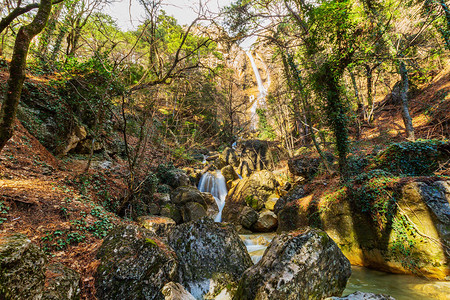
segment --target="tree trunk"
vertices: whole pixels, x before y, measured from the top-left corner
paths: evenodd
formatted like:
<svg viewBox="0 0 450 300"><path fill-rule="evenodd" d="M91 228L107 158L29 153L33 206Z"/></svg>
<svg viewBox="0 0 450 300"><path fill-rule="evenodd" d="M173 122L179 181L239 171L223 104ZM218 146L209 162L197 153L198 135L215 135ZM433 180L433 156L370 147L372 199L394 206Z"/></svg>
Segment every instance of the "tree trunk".
<svg viewBox="0 0 450 300"><path fill-rule="evenodd" d="M45 26L51 11L52 4L52 0L41 0L38 12L30 24L23 26L19 29L15 42L14 50L9 71L10 75L7 84L6 94L0 112L0 151L3 149L7 142L12 136L14 128L14 122L16 115L24 80L25 80L26 62L28 52L31 41L38 33L42 31Z"/></svg>
<svg viewBox="0 0 450 300"><path fill-rule="evenodd" d="M360 97L359 96L359 91L357 86L356 79L352 71L349 71L352 82L354 88L356 101L357 101L357 112L356 110L357 118L357 128L356 139L360 141L362 129L362 121L364 117L364 105Z"/></svg>
<svg viewBox="0 0 450 300"><path fill-rule="evenodd" d="M404 60L399 59L398 63L399 65L399 70L401 77L401 85L400 96L402 103L402 114L404 122L406 132L408 141L409 140L415 141L414 127L413 129L412 119L409 112L408 97L409 84L408 73Z"/></svg>

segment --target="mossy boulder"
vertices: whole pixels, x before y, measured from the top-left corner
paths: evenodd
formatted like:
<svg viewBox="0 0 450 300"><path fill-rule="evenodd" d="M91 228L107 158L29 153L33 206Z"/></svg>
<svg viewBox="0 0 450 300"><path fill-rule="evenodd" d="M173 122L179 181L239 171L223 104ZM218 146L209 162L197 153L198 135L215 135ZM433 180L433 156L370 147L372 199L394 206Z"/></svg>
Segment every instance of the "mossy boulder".
<svg viewBox="0 0 450 300"><path fill-rule="evenodd" d="M248 206L244 206L242 210L239 217L239 222L244 228L249 229L251 228L253 224L255 224L258 219L258 213L252 208Z"/></svg>
<svg viewBox="0 0 450 300"><path fill-rule="evenodd" d="M220 156L225 163L234 167L238 167L240 163L240 159L237 153L234 149L228 147L224 149L220 155Z"/></svg>
<svg viewBox="0 0 450 300"><path fill-rule="evenodd" d="M389 272L421 275L443 280L450 278L450 181L436 177L422 178L395 177L383 171L378 171L361 175L342 188L318 198L310 195L289 203L278 213L279 223L278 231L283 232L307 226L316 226L326 231L338 245L349 260L354 264Z"/></svg>
<svg viewBox="0 0 450 300"><path fill-rule="evenodd" d="M238 223L240 211L246 206L251 206L254 210L259 211L264 207L264 204L275 191L279 185L274 175L270 171L262 170L253 173L250 177L240 180L238 184L233 188L229 192L226 199L226 203L223 210L222 217L223 221Z"/></svg>
<svg viewBox="0 0 450 300"><path fill-rule="evenodd" d="M238 281L245 270L253 264L243 242L232 226L216 223L211 219L206 217L199 220L182 224L176 227L171 233L169 237L169 244L174 250L179 259L180 267L180 272L182 276L182 285L197 298L201 297L212 289L214 294L221 292L213 288L218 286L216 278L227 276L230 284Z"/></svg>
<svg viewBox="0 0 450 300"><path fill-rule="evenodd" d="M320 162L321 164L321 159L308 156L298 156L288 160L288 166L290 173L296 176L302 176L305 180L309 180L313 178L319 170Z"/></svg>
<svg viewBox="0 0 450 300"><path fill-rule="evenodd" d="M46 272L46 289L42 299L47 300L73 300L80 299L80 290L79 285L81 276L76 271L65 266L59 263L55 263L48 266Z"/></svg>
<svg viewBox="0 0 450 300"><path fill-rule="evenodd" d="M180 169L174 167L174 165L170 162L168 163L160 164L156 170L156 174L161 184L165 184L170 186L172 188L177 188L181 186L186 186L190 185L190 179L186 172Z"/></svg>
<svg viewBox="0 0 450 300"><path fill-rule="evenodd" d="M450 168L450 142L438 140L418 140L416 141L407 141L393 144L378 154L371 166L372 169L382 169L397 175L420 176L428 176L433 175L435 171L439 168L443 170Z"/></svg>
<svg viewBox="0 0 450 300"><path fill-rule="evenodd" d="M175 204L171 203L165 203L161 208L161 213L160 211L161 216L166 217L172 219L178 224L182 223L183 219L182 218L181 211Z"/></svg>
<svg viewBox="0 0 450 300"><path fill-rule="evenodd" d="M23 234L18 234L0 238L0 299L15 299L19 300L26 299L41 299L44 291L45 279L45 269L46 257L44 253Z"/></svg>
<svg viewBox="0 0 450 300"><path fill-rule="evenodd" d="M233 299L239 300L288 299L321 299L332 296L341 296L351 274L351 267L350 263L330 237L323 231L315 229L309 229L304 232L296 231L279 235L275 237L266 250L260 262L245 271L239 283L237 291Z"/></svg>
<svg viewBox="0 0 450 300"><path fill-rule="evenodd" d="M178 272L178 263L174 251L151 232L149 230L133 225L121 226L116 228L108 234L98 252L97 256L100 260L100 264L95 275L96 295L99 299L164 299L161 289L168 283L172 281L178 281L179 277Z"/></svg>
<svg viewBox="0 0 450 300"><path fill-rule="evenodd" d="M239 177L235 170L234 170L233 166L229 165L228 165L221 169L221 173L224 177L227 184L227 188L230 189L231 187L231 183L235 180L239 179Z"/></svg>
<svg viewBox="0 0 450 300"><path fill-rule="evenodd" d="M206 193L200 192L197 188L190 186L183 186L177 188L171 192L171 200L174 205L180 210L183 222L187 222L198 219L202 217L207 216L214 218L219 211L217 204L214 198L210 193Z"/></svg>

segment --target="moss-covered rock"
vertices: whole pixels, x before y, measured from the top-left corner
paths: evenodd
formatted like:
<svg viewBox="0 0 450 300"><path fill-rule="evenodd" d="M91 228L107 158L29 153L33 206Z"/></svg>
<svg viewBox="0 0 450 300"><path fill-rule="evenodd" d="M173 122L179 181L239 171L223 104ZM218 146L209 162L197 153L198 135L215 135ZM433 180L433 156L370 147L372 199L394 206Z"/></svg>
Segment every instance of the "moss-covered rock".
<svg viewBox="0 0 450 300"><path fill-rule="evenodd" d="M166 217L172 219L178 224L182 223L183 219L182 218L181 211L175 204L171 203L166 203L162 206L161 211L161 216Z"/></svg>
<svg viewBox="0 0 450 300"><path fill-rule="evenodd" d="M252 265L251 259L247 252L244 244L232 226L228 226L214 222L212 219L206 217L194 222L190 222L177 226L172 232L169 238L169 244L175 251L179 259L182 278L182 284L196 297L200 297L204 294L208 293L213 286L217 286L214 279L220 274L227 274L229 277L229 283L237 282L245 270ZM214 291L215 294L221 291Z"/></svg>
<svg viewBox="0 0 450 300"><path fill-rule="evenodd" d="M174 281L178 281L178 264L175 254L172 249L149 231L145 229L132 225L118 227L110 232L104 241L98 252L97 256L101 261L95 276L95 280L97 295L98 299L164 299L161 289L169 282Z"/></svg>
<svg viewBox="0 0 450 300"><path fill-rule="evenodd" d="M312 225L323 229L332 237L352 264L364 266L388 272L414 274L442 279L448 279L450 275L450 181L443 181L438 178L399 178L383 171L374 171L361 175L345 186L331 194L327 194L318 199L310 195L289 203L278 213L279 221L279 231L287 231Z"/></svg>
<svg viewBox="0 0 450 300"><path fill-rule="evenodd" d="M275 191L279 184L273 174L266 170L254 172L250 177L240 180L238 184L232 189L229 192L226 199L226 203L222 215L222 220L229 222L238 223L240 211L246 206L250 206L257 211L261 210L264 206L264 204Z"/></svg>
<svg viewBox="0 0 450 300"><path fill-rule="evenodd" d="M371 166L374 169L382 169L397 175L420 176L426 176L433 175L435 170L440 166L443 168L450 168L450 142L437 140L418 140L416 141L407 141L393 144L378 154Z"/></svg>
<svg viewBox="0 0 450 300"><path fill-rule="evenodd" d="M305 232L295 231L277 236L269 245L260 262L244 272L236 293L233 299L239 300L294 299L321 299L331 296L341 296L351 274L351 268L350 263L330 237L323 231L315 229L309 229Z"/></svg>
<svg viewBox="0 0 450 300"><path fill-rule="evenodd" d="M23 234L15 234L17 235L8 236L0 238L0 299L15 299L19 300L26 299L41 299L43 294L45 282L45 265L46 261L45 254Z"/></svg>
<svg viewBox="0 0 450 300"><path fill-rule="evenodd" d="M202 217L207 216L214 218L219 211L217 204L214 198L210 193L206 193L200 192L197 188L189 186L182 186L172 191L171 196L171 200L174 205L180 210L183 222L186 222L198 219Z"/></svg>
<svg viewBox="0 0 450 300"><path fill-rule="evenodd" d="M80 280L80 274L73 270L59 263L55 263L48 266L46 272L46 289L42 299L47 300L75 300L80 299L80 290L79 286Z"/></svg>

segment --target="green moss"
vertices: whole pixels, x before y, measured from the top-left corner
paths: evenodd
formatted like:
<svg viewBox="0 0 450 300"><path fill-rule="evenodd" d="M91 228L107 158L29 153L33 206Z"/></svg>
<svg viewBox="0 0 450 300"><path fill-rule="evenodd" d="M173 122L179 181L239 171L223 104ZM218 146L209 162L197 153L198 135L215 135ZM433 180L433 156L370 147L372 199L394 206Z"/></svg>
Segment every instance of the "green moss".
<svg viewBox="0 0 450 300"><path fill-rule="evenodd" d="M420 139L414 142L409 141L405 142L395 143L391 145L386 149L378 154L371 166L373 170L374 168L381 169L397 174L401 174L411 176L419 176L432 175L439 165L439 160L444 162L449 159L448 148L450 148L449 141L437 140L422 140Z"/></svg>

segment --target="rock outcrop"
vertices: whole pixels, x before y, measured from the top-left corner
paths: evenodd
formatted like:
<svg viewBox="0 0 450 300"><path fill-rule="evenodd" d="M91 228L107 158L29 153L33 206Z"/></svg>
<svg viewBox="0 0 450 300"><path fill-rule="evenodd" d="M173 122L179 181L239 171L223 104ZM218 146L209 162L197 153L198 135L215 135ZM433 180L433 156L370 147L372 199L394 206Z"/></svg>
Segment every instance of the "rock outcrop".
<svg viewBox="0 0 450 300"><path fill-rule="evenodd" d="M179 225L171 233L169 237L169 244L174 250L179 260L182 279L181 283L196 297L200 297L199 293L209 293L215 295L219 293L226 285L220 283L224 277L229 284L238 281L245 270L252 265L251 259L247 252L244 244L232 226L216 223L211 219L206 217L199 220Z"/></svg>
<svg viewBox="0 0 450 300"><path fill-rule="evenodd" d="M450 181L441 181L435 177L417 179L411 178L398 179L379 175L354 187L345 188L317 199L310 195L289 203L278 213L279 221L278 232L287 231L311 225L317 226L325 230L338 245L349 260L354 264L394 273L419 274L440 279L449 279L450 272ZM379 195L389 195L384 198L373 198ZM378 216L384 216L381 220Z"/></svg>
<svg viewBox="0 0 450 300"><path fill-rule="evenodd" d="M163 295L161 291L164 285L172 281L178 281L179 277L178 272L178 263L175 254L171 248L156 237L148 230L133 225L129 225L116 228L107 235L97 255L101 262L97 270L95 277L97 296L100 299L163 299Z"/></svg>
<svg viewBox="0 0 450 300"><path fill-rule="evenodd" d="M280 235L274 238L261 259L257 264L245 271L239 283L234 299L245 300L249 299L256 300L269 299L273 300L282 299L321 299L332 296L341 296L344 290L351 273L350 263L330 237L325 232L315 229L309 229L305 232L292 232Z"/></svg>
<svg viewBox="0 0 450 300"><path fill-rule="evenodd" d="M233 188L229 192L226 199L226 203L223 211L222 218L224 221L238 223L241 210L246 206L250 207L259 212L263 208L265 203L274 192L279 184L273 174L269 171L265 170L262 171L254 172L250 177L240 180L238 184Z"/></svg>
<svg viewBox="0 0 450 300"><path fill-rule="evenodd" d="M37 300L42 298L44 290L45 278L45 269L46 257L44 253L23 234L14 235L0 238L0 299L20 300L25 299Z"/></svg>
<svg viewBox="0 0 450 300"><path fill-rule="evenodd" d="M207 193L200 192L197 188L190 186L182 186L172 191L171 196L171 202L176 206L171 208L179 211L183 222L187 222L195 220L207 216L214 218L219 211L217 204L214 198L211 194ZM173 219L179 223L178 221Z"/></svg>

